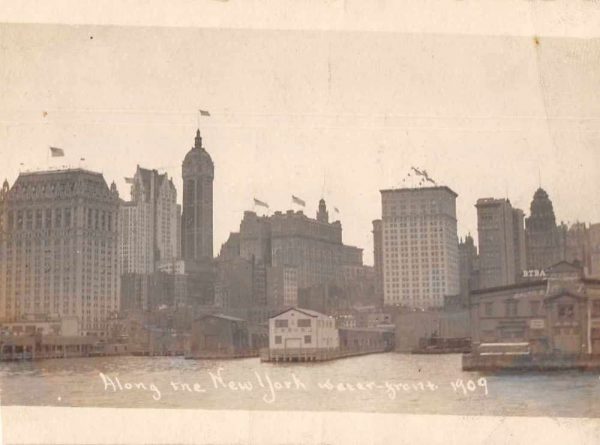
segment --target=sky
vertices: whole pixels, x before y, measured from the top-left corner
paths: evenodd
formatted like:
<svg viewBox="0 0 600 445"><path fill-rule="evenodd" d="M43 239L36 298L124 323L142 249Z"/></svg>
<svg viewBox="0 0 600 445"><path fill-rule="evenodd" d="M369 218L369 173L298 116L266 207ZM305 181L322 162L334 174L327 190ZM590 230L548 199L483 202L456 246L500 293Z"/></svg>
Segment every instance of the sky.
<svg viewBox="0 0 600 445"><path fill-rule="evenodd" d="M269 203L271 211L292 209L291 194L306 200L305 213L314 216L320 197L340 210L344 242L364 248L365 263L372 264L372 220L381 217L380 189L417 185L407 176L412 166L425 169L436 182L457 192L458 235L477 234L475 202L480 197L508 198L528 214L531 197L540 184L551 195L558 221L599 222L600 153L600 39L525 35L425 33L362 30L246 29L0 24L0 178L13 183L19 172L67 165L102 172L109 185L114 180L123 199L130 197L124 178L133 175L137 165L165 172L174 180L181 201L181 162L192 144L199 123L204 143L215 164L214 199L215 255L230 232L237 231L244 211L252 209L253 197ZM66 158L50 158L48 146L64 148ZM198 108L210 111L211 117L198 117Z"/></svg>

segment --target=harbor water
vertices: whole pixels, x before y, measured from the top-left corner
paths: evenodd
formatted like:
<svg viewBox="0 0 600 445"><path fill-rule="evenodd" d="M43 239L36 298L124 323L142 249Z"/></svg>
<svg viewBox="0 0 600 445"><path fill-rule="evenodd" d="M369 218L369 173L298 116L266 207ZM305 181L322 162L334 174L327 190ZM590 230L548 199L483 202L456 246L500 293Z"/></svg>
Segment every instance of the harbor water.
<svg viewBox="0 0 600 445"><path fill-rule="evenodd" d="M261 363L258 358L227 360L187 360L181 357L134 357L130 356L60 359L0 363L0 399L2 405L95 407L237 409L244 410L327 410L359 412L478 415L600 417L600 381L598 373L574 371L539 373L486 373L461 371L461 355L417 355L385 353L316 363L293 363L285 364Z"/></svg>

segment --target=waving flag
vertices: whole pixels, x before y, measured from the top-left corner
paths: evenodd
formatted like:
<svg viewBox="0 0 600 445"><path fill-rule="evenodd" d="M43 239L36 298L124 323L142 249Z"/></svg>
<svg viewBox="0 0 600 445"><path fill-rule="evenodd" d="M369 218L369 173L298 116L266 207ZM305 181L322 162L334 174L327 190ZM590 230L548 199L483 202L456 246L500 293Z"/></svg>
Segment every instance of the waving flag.
<svg viewBox="0 0 600 445"><path fill-rule="evenodd" d="M415 173L417 175L422 177L423 178L420 183L419 185L420 185L425 181L429 182L435 185L437 185L435 181L431 178L426 170L419 170L419 169L415 167L411 167L411 168ZM409 175L407 176L410 176L410 172Z"/></svg>
<svg viewBox="0 0 600 445"><path fill-rule="evenodd" d="M51 154L52 157L63 157L64 155L64 150L60 148L54 147L49 147Z"/></svg>
<svg viewBox="0 0 600 445"><path fill-rule="evenodd" d="M129 184L134 184L134 178L128 177L126 177L124 178L126 183Z"/></svg>
<svg viewBox="0 0 600 445"><path fill-rule="evenodd" d="M334 212L336 213L340 213L339 209L336 207L334 207Z"/></svg>
<svg viewBox="0 0 600 445"><path fill-rule="evenodd" d="M306 202L303 200L293 195L292 196L292 202L301 206L306 206Z"/></svg>
<svg viewBox="0 0 600 445"><path fill-rule="evenodd" d="M254 199L254 205L261 206L267 208L269 208L269 206L266 202L259 200L255 198Z"/></svg>
<svg viewBox="0 0 600 445"><path fill-rule="evenodd" d="M199 112L201 116L210 116L210 115L209 111L205 110L201 110L200 108Z"/></svg>

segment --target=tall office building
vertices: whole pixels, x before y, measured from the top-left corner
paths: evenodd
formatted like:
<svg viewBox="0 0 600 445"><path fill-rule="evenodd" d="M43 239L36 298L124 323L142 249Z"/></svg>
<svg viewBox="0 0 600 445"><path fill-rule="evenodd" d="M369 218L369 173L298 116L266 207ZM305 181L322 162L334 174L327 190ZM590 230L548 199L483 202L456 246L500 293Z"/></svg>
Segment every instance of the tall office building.
<svg viewBox="0 0 600 445"><path fill-rule="evenodd" d="M543 270L565 259L566 255L566 226L557 226L552 202L545 190L539 188L535 193L530 206L530 216L525 219L526 233L527 263L527 269L532 270Z"/></svg>
<svg viewBox="0 0 600 445"><path fill-rule="evenodd" d="M118 194L114 182L109 188L101 174L79 169L68 169L20 174L11 189L6 181L0 194L0 320L15 320L32 315L44 315L78 318L80 333L103 336L107 329L106 320L119 309Z"/></svg>
<svg viewBox="0 0 600 445"><path fill-rule="evenodd" d="M178 238L179 232L178 224L180 220L176 189L171 179L166 174L160 174L155 170L144 169L138 166L132 182L131 191L131 201L123 202L120 209L120 240L121 274L151 274L158 270L159 263L172 261L180 256L180 242Z"/></svg>
<svg viewBox="0 0 600 445"><path fill-rule="evenodd" d="M444 296L459 294L459 266L456 209L456 200L457 194L446 186L438 187L410 188L382 190L382 228L384 304L389 305L418 308L441 307L444 303Z"/></svg>
<svg viewBox="0 0 600 445"><path fill-rule="evenodd" d="M524 219L525 221L524 213L521 209L513 208L513 243L515 251L515 263L516 281L518 281L527 267L526 248L526 241L524 225Z"/></svg>
<svg viewBox="0 0 600 445"><path fill-rule="evenodd" d="M373 242L374 264L374 273L375 297L378 304L382 306L384 302L383 295L383 250L382 227L382 221L378 219L372 221L373 227Z"/></svg>
<svg viewBox="0 0 600 445"><path fill-rule="evenodd" d="M255 212L246 211L240 225L240 231L232 234L222 248L217 267L223 268L232 267L228 264L239 264L244 265L241 269L245 270L244 262L230 262L238 256L250 264L252 275L252 295L246 294L246 306L255 305L281 308L298 304L298 293L300 289L331 283L343 284L349 275L355 276L357 269L364 268L362 261L362 249L342 244L342 227L339 221L330 222L325 201L321 199L315 219L311 218L300 211L277 212L269 216L258 216ZM225 284L219 284L219 291L224 294L228 291Z"/></svg>
<svg viewBox="0 0 600 445"><path fill-rule="evenodd" d="M523 221L523 212L519 209L514 209L508 199L481 198L476 203L478 222L479 255L480 263L480 288L486 288L514 284L521 277L525 262L525 241Z"/></svg>
<svg viewBox="0 0 600 445"><path fill-rule="evenodd" d="M325 203L322 199L319 204L319 209L315 219L309 218L300 211L275 212L269 219L271 230L271 249L272 267L292 267L297 269L297 283L299 289L336 280L343 280L343 265L353 265L362 266L362 249L352 246L344 245L342 241L342 227L340 221L329 222Z"/></svg>
<svg viewBox="0 0 600 445"><path fill-rule="evenodd" d="M213 193L214 165L211 157L202 145L202 140L199 129L197 131L194 145L185 157L182 166L183 188L182 232L181 234L183 259L187 261L199 261L213 258Z"/></svg>
<svg viewBox="0 0 600 445"><path fill-rule="evenodd" d="M479 258L476 245L475 246L473 237L469 234L464 239L459 241L459 258L460 280L460 294L465 297L469 295L471 291L475 290L479 288Z"/></svg>

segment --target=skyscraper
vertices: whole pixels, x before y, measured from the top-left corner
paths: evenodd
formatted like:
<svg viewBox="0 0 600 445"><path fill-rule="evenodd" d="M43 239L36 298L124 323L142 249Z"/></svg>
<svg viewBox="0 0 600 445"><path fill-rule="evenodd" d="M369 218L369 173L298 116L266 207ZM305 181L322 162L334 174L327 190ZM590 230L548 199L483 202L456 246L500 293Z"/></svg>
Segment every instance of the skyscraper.
<svg viewBox="0 0 600 445"><path fill-rule="evenodd" d="M200 130L197 130L194 146L185 156L182 166L183 188L182 231L181 235L182 245L182 258L187 261L199 261L213 258L213 193L214 165L210 156L203 146Z"/></svg>
<svg viewBox="0 0 600 445"><path fill-rule="evenodd" d="M171 179L166 174L160 174L155 170L144 169L138 166L131 187L131 201L123 202L120 209L120 220L121 224L120 237L121 274L150 274L158 270L159 262L172 261L180 256L179 231L177 226L180 220L176 189Z"/></svg>
<svg viewBox="0 0 600 445"><path fill-rule="evenodd" d="M383 305L384 301L383 296L383 250L382 227L382 221L378 219L372 221L373 227L373 242L374 264L375 290L375 294L376 300L379 305Z"/></svg>
<svg viewBox="0 0 600 445"><path fill-rule="evenodd" d="M523 222L523 212L519 209L514 209L508 199L481 198L476 203L478 222L479 255L480 263L480 288L486 288L514 284L521 275L525 260L525 242Z"/></svg>
<svg viewBox="0 0 600 445"><path fill-rule="evenodd" d="M465 238L463 242L462 238L459 243L459 254L460 276L460 294L463 296L468 296L471 291L479 288L479 258L475 244L472 236L469 233Z"/></svg>
<svg viewBox="0 0 600 445"><path fill-rule="evenodd" d="M565 259L566 237L566 227L562 226L557 226L552 202L545 190L539 188L534 195L530 207L530 216L525 220L526 230L527 262L527 268L531 270L543 270Z"/></svg>
<svg viewBox="0 0 600 445"><path fill-rule="evenodd" d="M6 181L0 196L0 214L2 223L0 233L0 320L14 320L31 315L74 317L78 320L80 333L103 336L106 331L106 320L119 309L118 194L114 182L109 188L101 174L79 169L20 173L11 189Z"/></svg>
<svg viewBox="0 0 600 445"><path fill-rule="evenodd" d="M289 210L285 213L278 211L269 216L258 216L255 212L246 211L240 225L240 232L230 234L229 240L222 246L220 260L230 260L239 257L252 265L253 283L253 295L247 294L247 304L264 305L280 308L284 306L298 304L298 293L300 289L332 283L343 284L347 276L365 267L362 263L362 249L342 243L342 227L340 221L330 222L325 201L321 198L315 219L311 218L300 211ZM219 261L219 267L228 267L226 261ZM219 290L226 293L226 286L222 286Z"/></svg>
<svg viewBox="0 0 600 445"><path fill-rule="evenodd" d="M385 305L403 306L413 308L426 308L443 306L445 296L459 294L459 267L456 210L456 200L457 194L446 186L439 187L410 188L382 190L382 228L384 300Z"/></svg>

